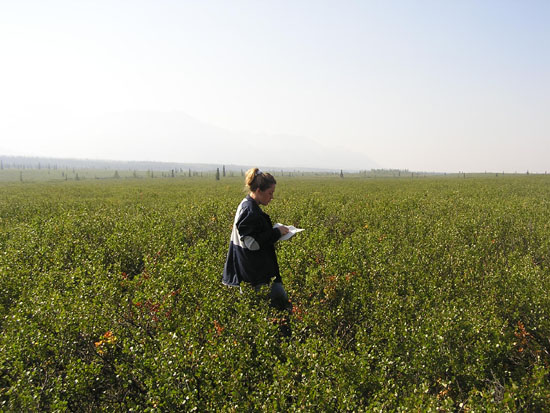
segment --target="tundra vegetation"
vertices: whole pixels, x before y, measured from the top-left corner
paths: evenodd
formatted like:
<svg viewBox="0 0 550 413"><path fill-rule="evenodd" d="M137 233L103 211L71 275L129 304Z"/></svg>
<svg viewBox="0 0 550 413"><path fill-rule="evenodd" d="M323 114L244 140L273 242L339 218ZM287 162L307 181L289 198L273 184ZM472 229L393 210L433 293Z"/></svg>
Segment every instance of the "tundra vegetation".
<svg viewBox="0 0 550 413"><path fill-rule="evenodd" d="M288 318L269 307L264 293L221 286L221 276L235 210L243 195L242 177L186 176L147 178L91 179L27 182L24 177L0 185L0 411L371 411L376 410L533 411L546 409L550 402L550 178L545 175L402 178L328 177L280 177L274 201L266 209L274 220L307 230L277 246L282 276L295 309ZM290 339L279 332L286 322L293 329Z"/></svg>

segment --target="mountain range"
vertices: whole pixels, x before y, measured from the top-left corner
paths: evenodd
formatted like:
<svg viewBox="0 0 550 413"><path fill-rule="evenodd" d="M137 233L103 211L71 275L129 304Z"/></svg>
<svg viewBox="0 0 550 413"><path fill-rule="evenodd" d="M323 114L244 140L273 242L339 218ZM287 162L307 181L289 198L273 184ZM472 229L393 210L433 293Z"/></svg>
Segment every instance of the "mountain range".
<svg viewBox="0 0 550 413"><path fill-rule="evenodd" d="M182 164L233 165L257 165L265 168L303 170L365 170L379 168L378 164L355 149L335 145L327 146L307 137L278 134L269 134L233 131L208 124L181 112L131 111L133 112L108 113L92 116L51 116L33 120L33 125L20 124L12 130L7 143L20 141L31 132L42 137L40 148L30 148L33 152L27 152L11 150L7 153L42 157L70 159L82 159L161 162Z"/></svg>

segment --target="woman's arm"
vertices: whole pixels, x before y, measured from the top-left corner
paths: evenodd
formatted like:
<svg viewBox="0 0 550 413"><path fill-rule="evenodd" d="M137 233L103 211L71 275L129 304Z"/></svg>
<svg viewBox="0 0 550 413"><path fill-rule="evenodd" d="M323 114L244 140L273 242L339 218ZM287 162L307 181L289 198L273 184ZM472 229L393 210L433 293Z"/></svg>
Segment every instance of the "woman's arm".
<svg viewBox="0 0 550 413"><path fill-rule="evenodd" d="M266 245L273 244L285 233L289 231L286 227L276 228L271 228L264 218L260 215L249 210L243 210L241 215L236 223L237 228L242 240L246 237L251 237L262 247Z"/></svg>

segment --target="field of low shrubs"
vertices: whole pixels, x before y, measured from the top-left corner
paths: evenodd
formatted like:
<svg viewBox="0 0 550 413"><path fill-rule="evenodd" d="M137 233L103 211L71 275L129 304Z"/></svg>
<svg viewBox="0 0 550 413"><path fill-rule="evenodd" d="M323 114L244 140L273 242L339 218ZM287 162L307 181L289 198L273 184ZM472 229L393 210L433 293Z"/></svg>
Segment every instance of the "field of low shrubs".
<svg viewBox="0 0 550 413"><path fill-rule="evenodd" d="M293 315L282 314L268 306L267 292L224 287L220 282L235 210L244 195L242 178L170 178L1 183L0 193L0 411L403 411L541 411L550 404L550 176L492 176L466 178L449 177L368 179L357 177L279 177L274 201L266 209L274 221L306 229L277 247L282 276L294 306ZM291 338L282 334L285 325L292 330Z"/></svg>

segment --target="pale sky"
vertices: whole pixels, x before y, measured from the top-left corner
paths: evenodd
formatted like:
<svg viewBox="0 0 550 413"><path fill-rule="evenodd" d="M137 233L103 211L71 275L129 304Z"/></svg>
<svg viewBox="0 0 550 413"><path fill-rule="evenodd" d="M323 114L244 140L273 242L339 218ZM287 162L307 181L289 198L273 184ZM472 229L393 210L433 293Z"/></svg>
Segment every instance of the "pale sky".
<svg viewBox="0 0 550 413"><path fill-rule="evenodd" d="M421 171L550 171L550 1L521 0L293 1L152 0L128 1L0 0L0 154L106 159L187 162L211 162L368 169L372 165ZM315 146L314 156L307 152L310 144Z"/></svg>

